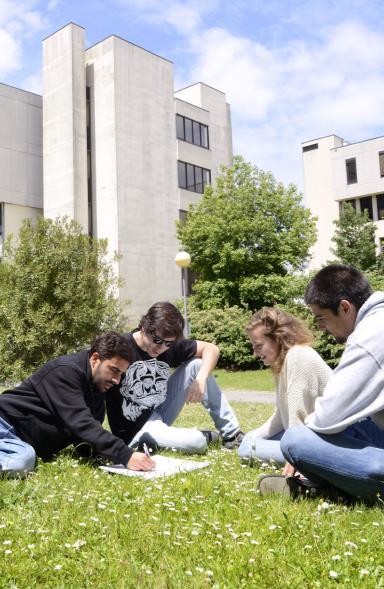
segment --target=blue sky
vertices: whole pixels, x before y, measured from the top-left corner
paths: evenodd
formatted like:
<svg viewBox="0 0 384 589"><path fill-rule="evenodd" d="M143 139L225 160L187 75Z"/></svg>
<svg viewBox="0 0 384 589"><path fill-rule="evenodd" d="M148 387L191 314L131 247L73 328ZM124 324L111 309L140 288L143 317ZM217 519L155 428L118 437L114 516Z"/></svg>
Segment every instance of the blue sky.
<svg viewBox="0 0 384 589"><path fill-rule="evenodd" d="M384 0L145 0L49 0L44 2L31 0L0 0L0 81L41 94L41 40L71 21L86 28L87 47L112 34L118 35L174 62L175 72L175 89L201 81L225 91L232 110L234 151L261 168L270 171L283 183L293 182L303 188L300 142L334 133L351 142L384 135Z"/></svg>

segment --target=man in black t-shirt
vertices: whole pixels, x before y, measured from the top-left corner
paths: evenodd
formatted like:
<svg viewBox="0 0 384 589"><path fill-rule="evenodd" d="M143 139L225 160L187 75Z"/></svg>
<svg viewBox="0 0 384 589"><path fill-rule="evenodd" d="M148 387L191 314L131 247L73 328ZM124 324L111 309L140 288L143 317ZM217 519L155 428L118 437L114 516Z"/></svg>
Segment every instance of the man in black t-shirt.
<svg viewBox="0 0 384 589"><path fill-rule="evenodd" d="M133 447L139 444L143 434L150 434L159 447L170 447L189 453L205 451L210 437L209 432L202 433L199 429L171 427L186 402L201 402L209 412L222 438L223 445L228 448L234 448L240 444L243 434L240 430L236 416L211 374L216 365L219 355L219 349L212 343L182 338L184 321L178 309L169 302L160 302L153 305L142 318L138 328L125 336L131 344L134 358L120 386L112 388L106 400L108 417L112 432ZM172 375L171 368L176 368Z"/></svg>

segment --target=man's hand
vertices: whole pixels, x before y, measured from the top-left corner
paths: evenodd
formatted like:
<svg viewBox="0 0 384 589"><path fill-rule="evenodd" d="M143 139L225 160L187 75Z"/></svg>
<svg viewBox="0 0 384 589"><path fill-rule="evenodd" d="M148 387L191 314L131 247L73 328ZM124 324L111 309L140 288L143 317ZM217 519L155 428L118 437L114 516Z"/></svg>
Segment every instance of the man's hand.
<svg viewBox="0 0 384 589"><path fill-rule="evenodd" d="M133 453L129 461L128 460L127 468L136 471L148 471L152 470L155 466L154 460L145 454L140 452L133 452Z"/></svg>
<svg viewBox="0 0 384 589"><path fill-rule="evenodd" d="M205 389L205 382L204 384L198 380L194 380L191 384L188 390L186 400L187 403L195 403L200 402L203 400Z"/></svg>
<svg viewBox="0 0 384 589"><path fill-rule="evenodd" d="M294 466L292 465L288 462L286 462L282 471L283 476L289 477L291 476L295 476L295 475L297 472Z"/></svg>

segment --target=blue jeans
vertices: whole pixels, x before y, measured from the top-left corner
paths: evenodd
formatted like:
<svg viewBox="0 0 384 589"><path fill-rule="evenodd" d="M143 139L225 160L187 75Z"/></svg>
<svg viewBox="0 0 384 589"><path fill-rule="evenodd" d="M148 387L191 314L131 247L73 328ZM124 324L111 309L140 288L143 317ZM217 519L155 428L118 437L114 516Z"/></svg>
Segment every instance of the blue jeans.
<svg viewBox="0 0 384 589"><path fill-rule="evenodd" d="M310 480L321 485L335 487L351 496L369 500L373 500L379 495L384 496L384 431L378 428L369 418L349 427L345 430L337 434L327 435L317 433L305 426L301 426L288 429L281 440L281 450L286 459Z"/></svg>
<svg viewBox="0 0 384 589"><path fill-rule="evenodd" d="M0 418L0 472L9 476L20 474L24 474L33 470L36 462L36 455L34 449L30 445L23 441L17 436L14 428L3 419Z"/></svg>
<svg viewBox="0 0 384 589"><path fill-rule="evenodd" d="M167 384L167 396L164 402L155 409L143 427L134 437L129 445L134 445L144 432L148 432L156 441L160 448L173 448L188 453L202 453L206 451L207 445L206 438L198 429L177 427L170 427L181 411L185 403L189 386L194 381L201 366L201 359L192 359L178 367L171 376ZM236 434L240 428L236 417L228 402L218 386L214 377L210 376L207 381L206 390L202 403L209 413L216 427L223 438L229 438Z"/></svg>
<svg viewBox="0 0 384 589"><path fill-rule="evenodd" d="M238 450L240 458L249 460L256 459L267 462L271 460L282 465L286 462L280 448L280 441L284 433L284 430L268 438L260 438L255 436L252 431L248 432L244 437Z"/></svg>

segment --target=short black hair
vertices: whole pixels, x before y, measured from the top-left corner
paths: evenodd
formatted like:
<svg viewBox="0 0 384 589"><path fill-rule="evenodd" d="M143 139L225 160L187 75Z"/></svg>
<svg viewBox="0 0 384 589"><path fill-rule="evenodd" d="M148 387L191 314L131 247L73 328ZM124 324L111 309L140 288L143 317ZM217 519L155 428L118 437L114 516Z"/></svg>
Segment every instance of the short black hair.
<svg viewBox="0 0 384 589"><path fill-rule="evenodd" d="M329 309L337 316L341 300L346 300L355 306L358 311L372 293L372 289L366 277L358 270L349 265L339 264L332 264L321 269L310 281L306 289L304 299L307 305L315 304L324 309Z"/></svg>
<svg viewBox="0 0 384 589"><path fill-rule="evenodd" d="M170 337L176 337L177 339L182 338L184 326L184 319L180 311L174 305L169 302L157 302L151 306L145 315L141 319L138 328L143 330L147 333L154 335L155 334L163 338Z"/></svg>
<svg viewBox="0 0 384 589"><path fill-rule="evenodd" d="M90 357L95 353L98 353L100 360L103 361L117 356L126 360L131 364L134 359L134 353L128 339L116 332L113 331L107 332L97 337L93 343L90 350Z"/></svg>

